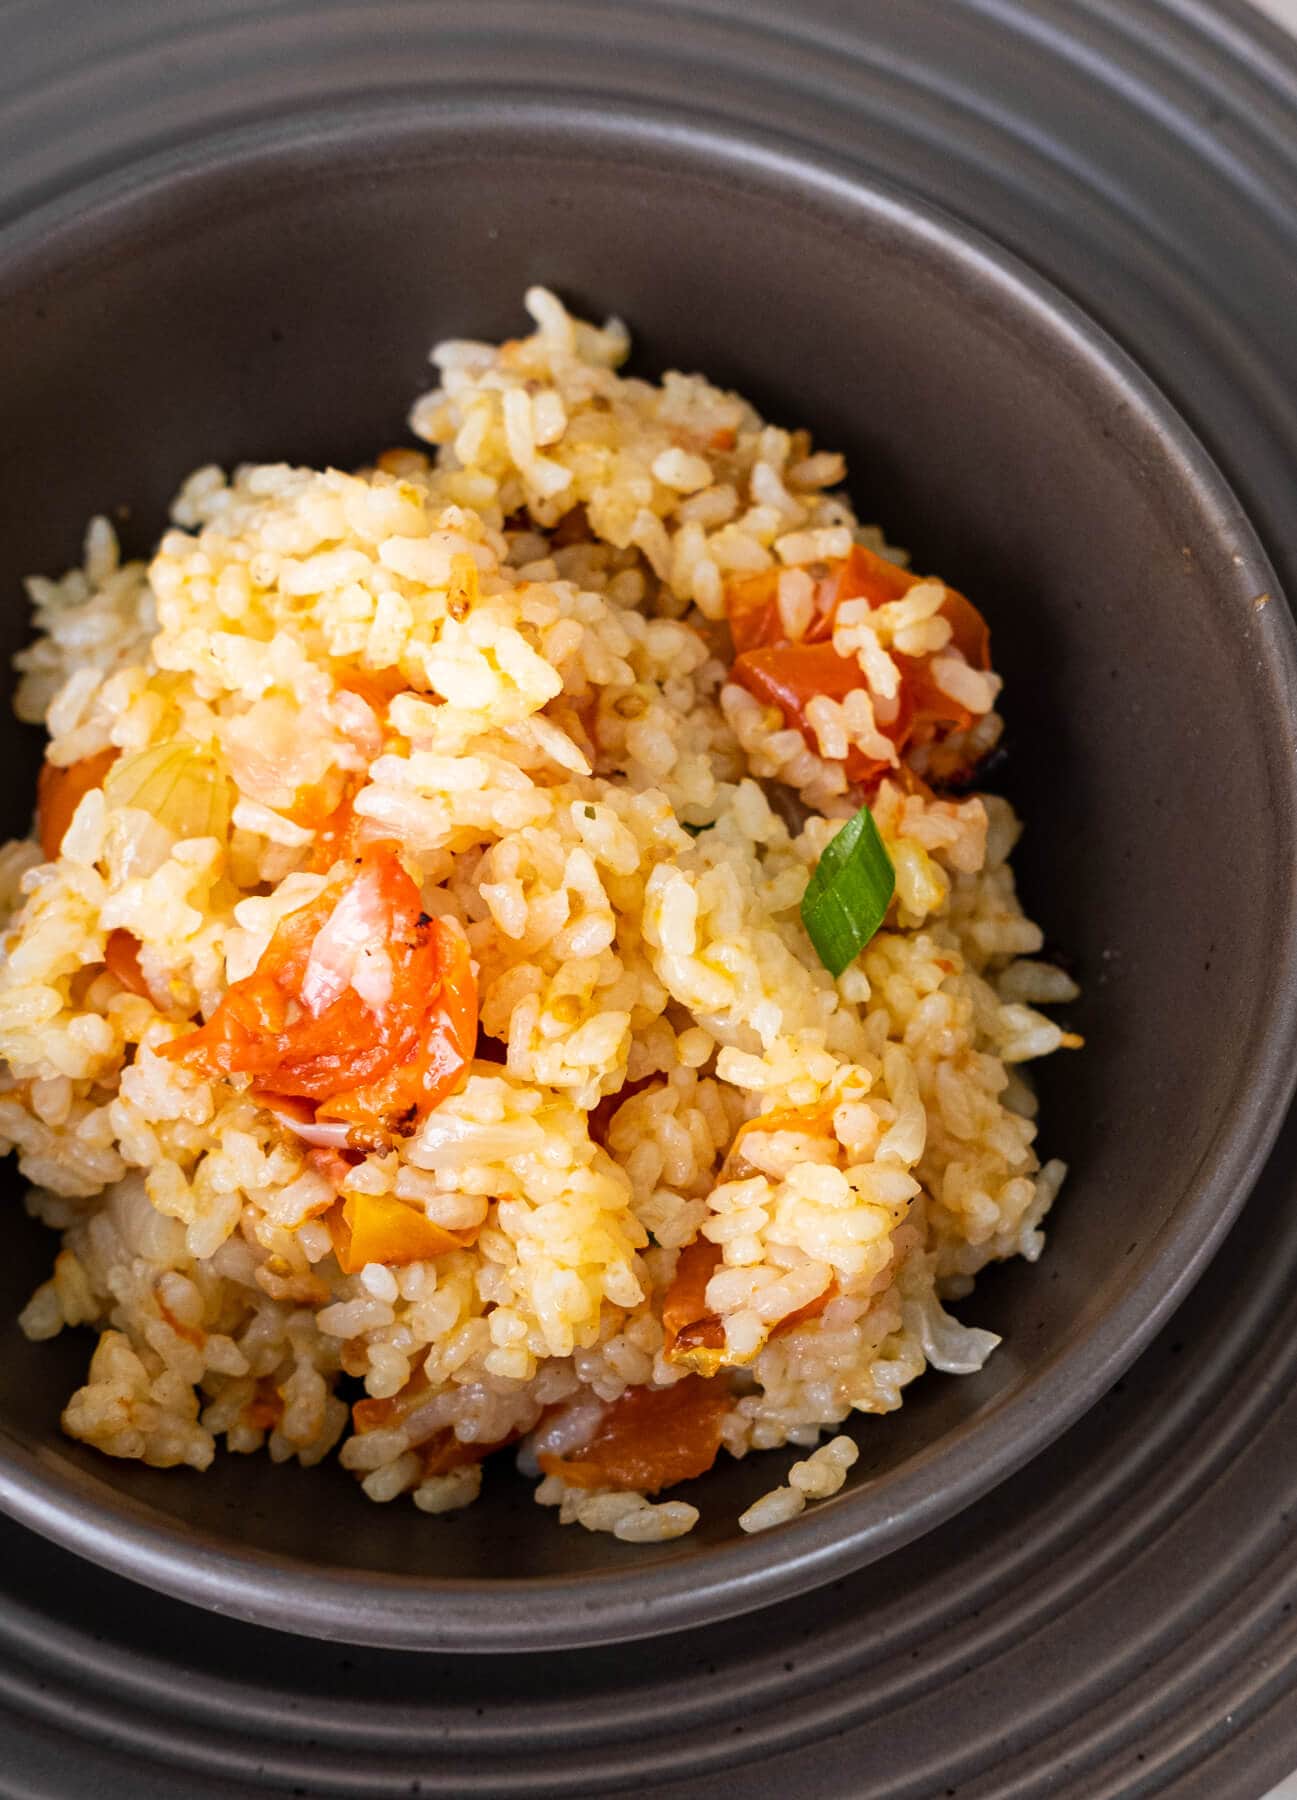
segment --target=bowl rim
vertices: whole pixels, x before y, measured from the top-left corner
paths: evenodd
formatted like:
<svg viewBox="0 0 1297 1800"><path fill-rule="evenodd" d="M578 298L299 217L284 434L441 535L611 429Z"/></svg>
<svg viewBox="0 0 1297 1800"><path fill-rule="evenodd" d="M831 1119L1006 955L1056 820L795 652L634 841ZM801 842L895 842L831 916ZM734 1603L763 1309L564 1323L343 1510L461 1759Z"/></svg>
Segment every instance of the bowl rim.
<svg viewBox="0 0 1297 1800"><path fill-rule="evenodd" d="M1032 1458L1098 1400L1155 1335L1208 1265L1265 1163L1297 1080L1297 883L1270 893L1278 960L1223 1117L1184 1195L1111 1305L1009 1392L899 1466L774 1530L658 1565L637 1560L616 1571L482 1581L331 1568L250 1548L168 1520L92 1475L25 1447L0 1423L0 1510L79 1556L182 1600L284 1632L411 1651L542 1651L649 1637L736 1615L826 1582L904 1545L958 1512ZM881 178L792 143L772 145L682 109L620 107L614 117L593 103L539 98L507 99L499 93L427 104L373 101L222 131L140 158L50 200L0 231L0 290L64 257L91 213L98 231L131 222L159 196L264 167L278 174L298 156L366 149L426 158L438 138L462 133L467 118L493 117L493 143L554 160L598 146L610 158L687 156L693 179L759 184L805 202L808 196L902 237L943 271L1066 348L1091 380L1156 432L1161 459L1219 540L1227 540L1274 597L1252 626L1260 720L1273 801L1276 855L1297 862L1297 631L1262 546L1215 463L1171 403L1106 331L1021 259L944 211Z"/></svg>

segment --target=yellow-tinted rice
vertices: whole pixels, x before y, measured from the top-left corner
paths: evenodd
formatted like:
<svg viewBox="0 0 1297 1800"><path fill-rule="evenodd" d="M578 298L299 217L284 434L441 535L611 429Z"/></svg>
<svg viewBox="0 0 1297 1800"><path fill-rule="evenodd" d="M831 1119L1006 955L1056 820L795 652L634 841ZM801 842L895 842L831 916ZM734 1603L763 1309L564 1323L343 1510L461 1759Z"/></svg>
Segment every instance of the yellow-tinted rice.
<svg viewBox="0 0 1297 1800"><path fill-rule="evenodd" d="M941 583L921 583L883 616L845 608L834 641L862 666L860 693L814 704L819 753L725 674L724 588L735 575L777 567L783 619L805 625L812 566L861 542L886 549L842 497L843 463L696 376L625 379L626 331L575 321L548 292L531 291L532 336L500 346L457 341L435 351L440 384L413 407L412 427L436 452L396 451L356 474L273 465L192 474L151 563L121 563L107 522L91 523L82 570L30 584L40 636L20 658L19 716L47 725L55 765L117 748L119 776L85 795L54 863L29 839L0 850L0 895L13 910L0 977L0 1144L17 1150L33 1212L63 1236L53 1273L22 1314L32 1338L88 1324L99 1343L63 1418L67 1431L112 1455L206 1468L217 1447L315 1463L335 1447L375 1501L408 1494L429 1514L473 1500L479 1467L428 1474L423 1449L441 1431L484 1444L542 1428L519 1459L576 1449L625 1387L680 1379L664 1356L660 1304L682 1248L702 1233L724 1251L706 1294L741 1369L723 1431L729 1453L816 1441L855 1412L888 1412L922 1369L976 1370L998 1341L945 1311L989 1259L1037 1255L1062 1166L1037 1160L1032 1095L1017 1065L1058 1048L1064 1034L1036 1008L1074 995L1017 904L1008 858L1019 827L1002 799L927 797L885 779L872 805L898 874L888 924L836 983L821 966L797 914L804 885L828 839L857 806L841 758L878 741L870 695L895 649L931 648ZM341 766L362 783L355 810L400 843L430 911L463 921L479 968L483 1029L508 1048L394 1148L365 1156L348 1186L397 1198L476 1243L434 1260L341 1274L318 1210L331 1191L302 1144L234 1079L207 1082L155 1053L255 966L278 921L323 885L305 870L315 833L289 816L296 798ZM572 1490L548 1476L536 1496L568 1519L639 1542L687 1531L697 1512L680 1501ZM756 1530L839 1486L851 1459L838 1437L742 1521ZM719 1178L738 1125L769 1109L832 1107L833 1134L747 1133L743 1179ZM414 1410L351 1436L338 1378L359 1376L371 1398L395 1397L422 1371L428 1389ZM193 790L187 811L131 788L129 759L172 744ZM970 755L995 742L997 681L953 657L944 677L973 714ZM400 675L386 749L371 707L338 684L347 669ZM102 965L112 930L134 934L151 997L126 991ZM596 1144L588 1114L627 1082L637 1084ZM781 1320L832 1288L821 1317L772 1337ZM780 788L805 810L792 830Z"/></svg>

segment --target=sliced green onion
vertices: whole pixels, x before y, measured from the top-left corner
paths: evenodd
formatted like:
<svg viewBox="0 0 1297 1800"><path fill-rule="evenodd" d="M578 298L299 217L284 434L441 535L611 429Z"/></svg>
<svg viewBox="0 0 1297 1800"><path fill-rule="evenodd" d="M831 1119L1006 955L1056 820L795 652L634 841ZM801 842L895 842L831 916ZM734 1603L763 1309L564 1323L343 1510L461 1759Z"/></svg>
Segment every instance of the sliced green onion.
<svg viewBox="0 0 1297 1800"><path fill-rule="evenodd" d="M895 889L895 871L868 806L864 806L828 843L805 890L801 906L801 919L824 966L837 978L876 933L885 916Z"/></svg>

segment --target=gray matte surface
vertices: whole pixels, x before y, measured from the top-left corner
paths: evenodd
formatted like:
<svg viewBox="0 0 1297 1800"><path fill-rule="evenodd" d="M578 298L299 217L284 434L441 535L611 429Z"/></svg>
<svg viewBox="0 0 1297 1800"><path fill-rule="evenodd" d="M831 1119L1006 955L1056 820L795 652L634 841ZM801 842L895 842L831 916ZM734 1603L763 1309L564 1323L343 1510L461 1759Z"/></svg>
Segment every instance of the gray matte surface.
<svg viewBox="0 0 1297 1800"><path fill-rule="evenodd" d="M676 1645L564 1659L576 1687L554 1695L541 1720L524 1702L537 1678L495 1662L496 1695L522 1695L518 1710L492 1707L478 1728L453 1664L436 1670L450 1706L434 1720L380 1708L364 1732L342 1705L325 1708L322 1651L293 1652L312 1729L359 1745L386 1715L407 1740L404 1782L433 1762L432 1782L498 1781L520 1791L549 1779L540 1745L563 1737L552 1781L577 1770L571 1739L634 1735L626 1689L643 1695L646 1721L672 1717L673 1733L644 1754L661 1765L743 1754L749 1730L734 1714L755 1676L772 1702L772 1731L813 1736L820 1748L743 1778L750 1792L842 1791L937 1792L938 1764L969 1793L1042 1792L1048 1756L1050 1792L1253 1793L1292 1762L1291 1630L1283 1512L1292 1487L1292 1422L1276 1399L1291 1392L1291 1206L1278 1164L1269 1196L1185 1314L1194 1334L1145 1365L1124 1396L973 1514L841 1590L710 1636L733 1675L713 1689L716 1717L689 1732L691 1704L701 1711L709 1683ZM1292 567L1285 454L1292 455L1285 260L1291 253L1291 75L1244 39L1230 63L1203 50L1207 35L1235 32L1231 13L1182 26L1175 8L1141 7L1115 18L1096 8L973 9L858 15L854 46L839 9L804 7L802 39L773 64L768 39L751 53L763 12L749 8L751 39L730 20L731 59L709 83L709 102L732 109L740 93L772 128L792 118L841 152L848 127L863 158L957 203L1073 287L1151 366L1214 445L1279 559ZM192 1659L244 1674L274 1639L202 1637L191 1617L108 1584L97 1628L193 1639ZM38 1636L66 1671L69 1649L43 1621L72 1566L49 1551L31 1552ZM297 1750L278 1774L354 1792L359 1767ZM605 1775L647 1787L611 1747L587 1774L585 1791L607 1791ZM82 1687L50 1685L56 1718L94 1720ZM408 1665L377 1659L371 1691L413 1693ZM966 1632L958 1580L982 1583L986 1631ZM1092 67L1079 83L1074 58L1098 45L1127 82L1123 92ZM238 1747L231 1721L243 1717L249 1758L258 1755L245 1694L233 1701L216 1746ZM1041 1605L1059 1624L1014 1610L1038 1552ZM186 1683L155 1737L184 1738L178 1719L204 1680ZM890 1652L891 1690L855 1673L877 1650ZM137 1672L122 1658L98 1658L97 1679L116 1685ZM792 1652L802 1628L827 1650L808 1667ZM891 1700L886 1718L858 1718L862 1690ZM433 1750L447 1726L466 1748L462 1762ZM506 1757L530 1749L530 1770L491 1762L492 1737ZM839 1731L851 1724L860 1762L843 1767ZM111 1729L123 1733L133 1714L115 1691ZM923 1580L955 1567L925 1609ZM150 127L165 110L170 69L161 74ZM654 1687L648 1671L662 1664L685 1681ZM355 79L380 55L370 43L350 66ZM1149 88L1166 102L1159 128L1149 125ZM280 1740L301 1739L287 1702ZM917 1665L911 1687L895 1674L909 1653ZM944 1649L974 1650L962 1675ZM827 1671L849 1639L841 1682ZM22 1707L46 1705L23 1683ZM1067 41L1048 35L1065 14Z"/></svg>

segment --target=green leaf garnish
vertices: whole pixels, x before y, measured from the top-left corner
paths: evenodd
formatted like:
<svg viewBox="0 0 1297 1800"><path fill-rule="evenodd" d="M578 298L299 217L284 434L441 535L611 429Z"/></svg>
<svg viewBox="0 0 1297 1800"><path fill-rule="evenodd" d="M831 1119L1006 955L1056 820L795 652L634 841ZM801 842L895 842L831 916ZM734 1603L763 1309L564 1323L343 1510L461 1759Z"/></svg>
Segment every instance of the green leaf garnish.
<svg viewBox="0 0 1297 1800"><path fill-rule="evenodd" d="M885 916L895 889L895 871L868 806L864 806L827 844L808 883L801 904L801 919L824 966L837 978L876 933Z"/></svg>

